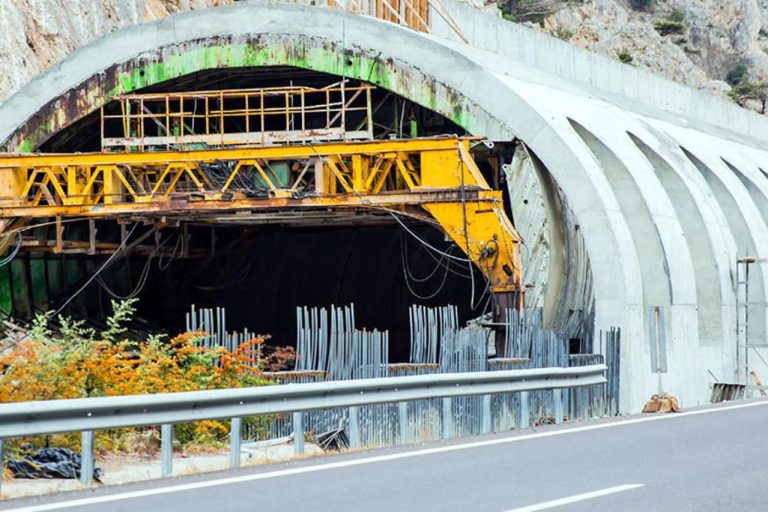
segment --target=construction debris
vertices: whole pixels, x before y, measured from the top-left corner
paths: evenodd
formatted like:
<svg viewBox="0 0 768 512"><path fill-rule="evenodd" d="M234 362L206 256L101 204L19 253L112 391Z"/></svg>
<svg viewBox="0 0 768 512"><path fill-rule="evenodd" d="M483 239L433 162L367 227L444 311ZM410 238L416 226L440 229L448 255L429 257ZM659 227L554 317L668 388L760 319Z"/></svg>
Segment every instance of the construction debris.
<svg viewBox="0 0 768 512"><path fill-rule="evenodd" d="M339 451L343 449L347 449L351 446L347 434L343 428L338 428L322 433L316 435L316 443L325 451Z"/></svg>
<svg viewBox="0 0 768 512"><path fill-rule="evenodd" d="M642 412L645 413L658 413L677 412L681 412L682 410L679 406L677 398L670 394L666 393L659 394L654 394L651 398L645 405Z"/></svg>
<svg viewBox="0 0 768 512"><path fill-rule="evenodd" d="M46 448L30 452L21 458L7 460L6 465L15 478L26 479L79 479L81 470L81 456L71 450L64 448ZM94 467L94 480L101 483L102 470Z"/></svg>

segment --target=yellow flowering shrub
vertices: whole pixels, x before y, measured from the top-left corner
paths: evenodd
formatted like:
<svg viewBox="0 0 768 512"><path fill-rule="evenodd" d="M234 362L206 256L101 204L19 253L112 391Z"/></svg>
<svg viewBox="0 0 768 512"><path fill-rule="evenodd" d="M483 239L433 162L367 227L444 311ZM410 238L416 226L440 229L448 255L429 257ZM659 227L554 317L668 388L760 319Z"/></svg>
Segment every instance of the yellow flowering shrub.
<svg viewBox="0 0 768 512"><path fill-rule="evenodd" d="M40 316L34 321L27 340L21 342L0 358L0 402L7 402L162 393L266 385L262 372L264 368L286 363L294 356L291 350L279 349L276 364L274 354L265 357L263 347L268 336L257 337L230 351L223 348L206 348L196 345L203 333L185 333L168 340L156 335L140 342L125 339L124 323L134 312L133 301L113 302L114 313L108 322L108 329L99 335L68 318L59 318L56 333L48 329L49 317ZM228 421L203 421L174 427L176 439L183 445L221 443L228 437ZM96 449L131 451L139 433L152 440L151 445L157 445L156 428L143 428L98 432L96 442ZM14 445L19 446L23 443L46 444L79 448L79 435L75 433L17 441ZM246 423L263 428L268 427L268 418L247 418Z"/></svg>

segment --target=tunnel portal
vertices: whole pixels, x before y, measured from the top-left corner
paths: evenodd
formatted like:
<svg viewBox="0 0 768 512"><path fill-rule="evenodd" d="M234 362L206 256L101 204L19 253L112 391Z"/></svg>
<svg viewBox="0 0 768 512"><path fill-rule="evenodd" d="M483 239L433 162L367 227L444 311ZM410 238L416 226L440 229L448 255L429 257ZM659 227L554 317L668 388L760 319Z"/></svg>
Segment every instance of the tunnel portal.
<svg viewBox="0 0 768 512"><path fill-rule="evenodd" d="M297 307L355 304L358 326L390 330L392 361L407 361L408 308L413 304L458 306L462 321L490 313L495 305L487 280L477 268L458 261L461 251L436 225L380 211L343 214L315 211L301 214L225 215L204 218L179 216L151 218L125 215L118 219L80 218L38 219L25 228L16 259L0 269L0 282L8 283L0 308L17 322L27 321L39 311L54 311L98 325L109 315L111 300L138 298L138 313L131 328L145 332L181 330L190 306L225 308L228 328L271 335L274 345L293 345L295 337ZM35 150L44 154L104 152L104 141L140 135L154 142L161 139L152 135L177 136L175 142L163 139L164 149L201 149L206 143L179 145L179 139L213 131L202 123L218 122L215 133L278 133L285 120L276 115L261 116L259 127L246 127L242 123L255 122L260 116L223 117L211 113L238 111L236 91L273 91L285 89L346 89L347 98L327 98L327 105L354 105L354 94L369 84L293 67L215 69L184 76L133 92L143 100L132 129L109 120L131 120L129 100L114 100L47 139ZM365 125L373 141L466 134L462 128L443 116L384 89L371 86L365 108L338 110L344 114L339 126L351 134ZM502 165L512 159L514 144L474 142L472 155L484 179L494 190L506 190ZM263 111L280 109L279 101L265 104L264 96L247 100ZM166 101L165 117L146 100L153 95ZM171 107L167 94L188 93L186 102ZM318 113L309 107L301 111L303 129L317 131L303 119ZM214 99L202 101L204 91L223 91L220 101ZM188 119L174 122L168 113L188 112ZM504 212L512 218L508 194L504 192ZM126 240L130 248L113 258ZM287 101L307 101L302 93L300 100L292 95ZM139 150L136 146L105 150Z"/></svg>

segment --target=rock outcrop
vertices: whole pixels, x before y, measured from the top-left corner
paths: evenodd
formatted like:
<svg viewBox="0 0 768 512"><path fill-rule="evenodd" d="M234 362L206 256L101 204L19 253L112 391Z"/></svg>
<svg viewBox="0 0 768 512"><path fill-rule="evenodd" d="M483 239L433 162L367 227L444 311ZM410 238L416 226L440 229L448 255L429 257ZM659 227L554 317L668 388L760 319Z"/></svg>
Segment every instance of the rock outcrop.
<svg viewBox="0 0 768 512"><path fill-rule="evenodd" d="M768 80L768 0L654 0L647 11L634 10L627 0L586 0L582 2L561 1L551 5L552 12L541 23L544 30L575 44L649 70L690 86L725 94L732 89L725 81L729 71L742 62L747 65L749 78L756 82Z"/></svg>
<svg viewBox="0 0 768 512"><path fill-rule="evenodd" d="M126 26L187 10L230 4L235 0L1 0L0 5L0 102L35 76L76 49L105 34Z"/></svg>
<svg viewBox="0 0 768 512"><path fill-rule="evenodd" d="M537 0L534 4L542 4L549 14L543 17L537 27L574 44L627 62L696 88L710 90L725 95L732 89L725 81L728 72L739 63L746 63L750 81L768 81L768 0L649 0L652 5L646 12L633 9L628 0ZM100 36L125 26L188 10L232 4L235 0L1 0L0 5L0 102L36 75L74 50ZM478 8L495 11L496 3L479 0L464 0ZM507 6L531 6L531 2L506 1ZM675 20L681 20L667 26L667 32L658 24Z"/></svg>

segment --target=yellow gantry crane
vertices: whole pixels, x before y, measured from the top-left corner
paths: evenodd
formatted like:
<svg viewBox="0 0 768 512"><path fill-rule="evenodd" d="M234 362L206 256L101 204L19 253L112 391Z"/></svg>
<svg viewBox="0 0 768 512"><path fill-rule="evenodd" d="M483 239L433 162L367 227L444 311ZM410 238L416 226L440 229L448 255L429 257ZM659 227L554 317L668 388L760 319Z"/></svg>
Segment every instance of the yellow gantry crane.
<svg viewBox="0 0 768 512"><path fill-rule="evenodd" d="M300 87L123 96L117 98L122 113L116 117L102 111L102 151L97 153L0 155L0 238L7 247L15 230L38 219L76 218L156 221L245 222L279 218L353 217L361 213L380 213L400 220L404 215L436 224L450 237L486 277L501 309L522 306L520 237L504 212L501 193L489 186L470 154L470 144L477 139L450 136L389 140L372 140L371 86L333 85L319 89ZM226 132L232 125L242 127L239 133ZM352 117L357 129L346 129ZM116 138L110 123L119 124Z"/></svg>

